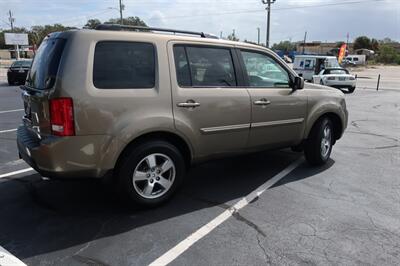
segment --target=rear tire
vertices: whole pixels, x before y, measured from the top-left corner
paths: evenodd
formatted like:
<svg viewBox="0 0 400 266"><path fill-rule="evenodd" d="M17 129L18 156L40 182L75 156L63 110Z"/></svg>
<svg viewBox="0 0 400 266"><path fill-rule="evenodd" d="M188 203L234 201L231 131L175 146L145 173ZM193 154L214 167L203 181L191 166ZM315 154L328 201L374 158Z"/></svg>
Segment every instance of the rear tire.
<svg viewBox="0 0 400 266"><path fill-rule="evenodd" d="M305 153L305 157L308 163L312 165L322 165L326 163L329 159L334 141L334 136L333 125L329 118L323 118L318 120L311 130L309 137L306 142L304 151Z"/></svg>
<svg viewBox="0 0 400 266"><path fill-rule="evenodd" d="M183 156L177 148L171 144L167 142L159 140L154 140L141 144L130 150L126 156L122 161L116 172L117 176L117 187L118 191L123 198L130 205L138 204L147 207L155 207L168 201L183 181L185 173L185 164Z"/></svg>

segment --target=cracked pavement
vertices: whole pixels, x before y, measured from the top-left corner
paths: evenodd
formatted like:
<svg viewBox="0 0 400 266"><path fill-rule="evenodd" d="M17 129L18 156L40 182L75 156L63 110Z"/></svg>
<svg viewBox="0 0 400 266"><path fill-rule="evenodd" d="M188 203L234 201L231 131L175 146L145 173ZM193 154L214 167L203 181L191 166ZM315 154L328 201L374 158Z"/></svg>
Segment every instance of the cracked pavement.
<svg viewBox="0 0 400 266"><path fill-rule="evenodd" d="M391 87L387 91L383 86L379 92L372 89L374 80L362 80L363 86L351 94L345 94L350 115L348 127L343 137L334 147L330 161L323 167L311 168L305 162L244 208L234 212L232 217L196 243L175 260L170 265L387 265L400 265L400 259L400 100L400 89L396 91L393 87L400 87L400 80L390 79ZM29 265L147 265L202 226L232 206L241 198L265 182L302 155L288 150L261 153L209 162L195 167L191 170L183 188L169 203L157 209L147 210L128 208L118 201L110 188L95 180L58 181L44 180L33 172L0 179L0 245ZM28 167L16 155L15 132L0 134L0 174ZM3 109L16 109L21 105L18 87L7 87L3 82L0 86L0 104ZM19 122L20 113L0 114L0 130L16 127Z"/></svg>

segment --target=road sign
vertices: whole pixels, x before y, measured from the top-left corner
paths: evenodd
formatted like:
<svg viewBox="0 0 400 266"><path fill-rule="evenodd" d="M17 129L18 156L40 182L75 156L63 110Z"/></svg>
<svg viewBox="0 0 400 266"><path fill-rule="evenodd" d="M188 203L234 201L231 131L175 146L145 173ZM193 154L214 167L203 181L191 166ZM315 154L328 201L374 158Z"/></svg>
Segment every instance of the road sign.
<svg viewBox="0 0 400 266"><path fill-rule="evenodd" d="M5 44L8 45L29 45L28 40L28 34L24 33L5 33Z"/></svg>

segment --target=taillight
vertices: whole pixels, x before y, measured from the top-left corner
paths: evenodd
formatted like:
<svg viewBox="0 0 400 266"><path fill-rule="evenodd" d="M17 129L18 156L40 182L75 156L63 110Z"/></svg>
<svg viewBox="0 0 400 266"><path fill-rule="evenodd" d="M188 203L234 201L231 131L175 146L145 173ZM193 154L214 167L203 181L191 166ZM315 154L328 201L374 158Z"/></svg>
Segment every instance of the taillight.
<svg viewBox="0 0 400 266"><path fill-rule="evenodd" d="M50 118L52 134L59 136L75 136L74 121L73 106L73 102L71 98L58 98L50 100Z"/></svg>

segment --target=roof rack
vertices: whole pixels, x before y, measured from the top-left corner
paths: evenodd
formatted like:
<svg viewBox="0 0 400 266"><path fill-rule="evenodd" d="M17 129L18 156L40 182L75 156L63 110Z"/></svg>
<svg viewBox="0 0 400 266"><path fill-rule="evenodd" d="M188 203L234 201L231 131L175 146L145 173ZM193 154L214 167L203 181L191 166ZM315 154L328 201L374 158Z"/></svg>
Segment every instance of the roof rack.
<svg viewBox="0 0 400 266"><path fill-rule="evenodd" d="M119 24L98 24L100 25L96 26L95 30L103 30L120 31L124 30L133 31L151 31L166 32L183 34L192 35L198 35L203 38L208 38L219 39L217 36L210 34L202 32L187 31L183 30L179 30L163 28L148 27L140 26L123 25Z"/></svg>

